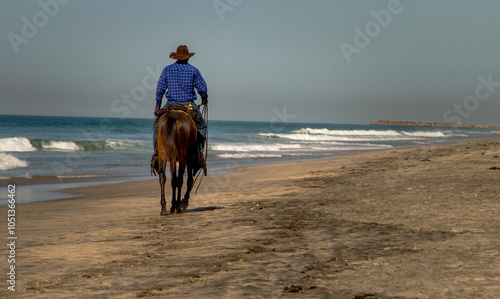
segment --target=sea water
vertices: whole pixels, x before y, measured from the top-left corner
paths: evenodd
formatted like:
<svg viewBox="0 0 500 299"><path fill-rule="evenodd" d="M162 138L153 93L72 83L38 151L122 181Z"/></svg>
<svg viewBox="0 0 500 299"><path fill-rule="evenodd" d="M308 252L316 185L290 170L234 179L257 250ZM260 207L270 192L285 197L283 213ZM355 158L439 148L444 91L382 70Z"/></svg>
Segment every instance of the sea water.
<svg viewBox="0 0 500 299"><path fill-rule="evenodd" d="M40 116L16 116L0 115L0 182L8 182L22 179L23 185L36 185L43 179L52 178L53 189L66 187L61 184L85 180L86 184L114 181L136 180L150 178L149 164L152 153L152 119L58 117ZM373 127L361 124L279 123L267 122L215 121L209 120L208 125L208 171L213 174L227 171L231 168L242 166L333 157L348 152L378 150L451 142L476 138L500 136L500 130L436 128L408 127ZM26 194L26 201L46 200L56 198L54 194L36 195L36 189L43 190L52 188L38 186Z"/></svg>

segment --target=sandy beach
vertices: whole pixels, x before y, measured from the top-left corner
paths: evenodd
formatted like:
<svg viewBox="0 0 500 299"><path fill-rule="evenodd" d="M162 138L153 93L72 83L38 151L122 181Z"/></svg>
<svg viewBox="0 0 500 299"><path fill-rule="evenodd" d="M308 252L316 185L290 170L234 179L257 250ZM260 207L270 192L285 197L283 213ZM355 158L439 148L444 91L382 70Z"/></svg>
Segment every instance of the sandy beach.
<svg viewBox="0 0 500 299"><path fill-rule="evenodd" d="M118 298L147 297L174 298L478 298L497 298L500 293L500 139L487 139L473 142L351 154L336 159L245 167L229 174L213 175L204 178L198 194L192 196L189 208L185 213L161 217L158 179L67 190L83 197L17 205L16 210L16 292L8 291L4 275L0 298ZM3 273L8 272L7 249L4 245L1 267ZM7 206L1 206L2 226L6 228Z"/></svg>

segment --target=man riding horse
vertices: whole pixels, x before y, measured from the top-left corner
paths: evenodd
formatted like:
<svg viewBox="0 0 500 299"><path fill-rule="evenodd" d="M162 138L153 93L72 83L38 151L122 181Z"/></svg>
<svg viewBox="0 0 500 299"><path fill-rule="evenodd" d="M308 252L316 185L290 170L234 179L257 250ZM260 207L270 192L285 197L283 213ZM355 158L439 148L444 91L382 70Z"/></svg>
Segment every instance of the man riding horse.
<svg viewBox="0 0 500 299"><path fill-rule="evenodd" d="M200 167L205 167L205 159L202 155L207 134L207 126L201 112L198 107L194 102L197 98L195 89L201 97L203 106L208 104L207 85L198 69L188 63L190 57L196 53L190 53L186 45L180 45L175 52L172 52L169 57L178 61L165 67L162 72L157 84L155 114L156 115L161 106L163 97L166 91L167 102L163 108L167 108L177 104L185 106L188 110L193 110L199 115L198 130L198 136L197 140L199 151ZM152 168L156 168L157 158L158 153L157 146L156 126L154 126L153 140L154 152L151 162Z"/></svg>

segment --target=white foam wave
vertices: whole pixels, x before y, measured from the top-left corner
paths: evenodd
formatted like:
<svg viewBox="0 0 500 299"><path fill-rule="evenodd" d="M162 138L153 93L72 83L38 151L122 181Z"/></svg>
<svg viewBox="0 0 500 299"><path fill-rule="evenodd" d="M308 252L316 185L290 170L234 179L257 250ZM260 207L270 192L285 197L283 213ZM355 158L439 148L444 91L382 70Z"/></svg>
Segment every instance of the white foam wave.
<svg viewBox="0 0 500 299"><path fill-rule="evenodd" d="M37 149L33 146L28 138L24 137L13 137L9 138L4 138L0 139L0 152L21 152L36 151Z"/></svg>
<svg viewBox="0 0 500 299"><path fill-rule="evenodd" d="M111 149L123 149L125 148L125 144L122 142L107 140L105 142L107 147Z"/></svg>
<svg viewBox="0 0 500 299"><path fill-rule="evenodd" d="M310 142L298 144L297 143L285 144L256 144L234 143L220 143L210 145L210 150L221 152L223 153L215 153L218 157L225 158L249 158L272 157L281 157L284 155L291 155L298 154L303 155L308 152L321 152L340 151L384 149L393 147L392 145L384 144L360 143L342 143L336 142L323 141L319 142Z"/></svg>
<svg viewBox="0 0 500 299"><path fill-rule="evenodd" d="M326 149L324 148L321 150L328 151L363 151L367 150L384 149L392 148L394 146L388 145L378 145L372 146L365 145L361 146L352 146L334 147L330 147Z"/></svg>
<svg viewBox="0 0 500 299"><path fill-rule="evenodd" d="M402 131L401 133L404 135L414 137L424 137L428 138L439 137L448 137L443 132L439 131L430 132L424 131L420 131L410 132Z"/></svg>
<svg viewBox="0 0 500 299"><path fill-rule="evenodd" d="M77 151L82 149L74 142L60 141L51 141L45 142L46 141L42 142L42 146L44 150L51 150L72 151Z"/></svg>
<svg viewBox="0 0 500 299"><path fill-rule="evenodd" d="M242 159L255 158L278 158L282 157L282 155L276 154L266 154L260 153L262 154L254 153L227 153L225 154L220 154L216 155L217 157L224 158Z"/></svg>
<svg viewBox="0 0 500 299"><path fill-rule="evenodd" d="M263 137L274 138L285 139L301 141L325 141L346 140L351 140L348 138L340 138L336 136L322 135L297 134L286 134L264 133L260 133L259 136Z"/></svg>
<svg viewBox="0 0 500 299"><path fill-rule="evenodd" d="M394 130L330 130L325 128L321 129L303 128L289 133L276 134L278 133L260 133L258 136L270 138L284 139L302 141L349 141L353 142L358 141L388 141L407 140L429 138L443 138L451 136L447 135L441 131L425 131L405 132L407 131L398 132Z"/></svg>
<svg viewBox="0 0 500 299"><path fill-rule="evenodd" d="M104 177L107 175L56 175L57 178L89 178L100 177Z"/></svg>
<svg viewBox="0 0 500 299"><path fill-rule="evenodd" d="M314 144L311 148L311 149L316 150L354 150L358 149L362 150L367 149L382 149L391 148L394 146L387 144L383 144L361 143L349 143L323 142L322 142Z"/></svg>
<svg viewBox="0 0 500 299"><path fill-rule="evenodd" d="M292 131L292 133L305 134L323 135L340 136L400 136L401 134L394 130L330 130L325 128L319 129L307 128L303 128L298 130Z"/></svg>
<svg viewBox="0 0 500 299"><path fill-rule="evenodd" d="M21 160L10 154L6 153L0 153L0 170L7 170L17 168L27 167L29 164L28 162Z"/></svg>
<svg viewBox="0 0 500 299"><path fill-rule="evenodd" d="M105 143L107 145L105 145L107 149L116 150L128 150L141 149L150 148L151 146L149 143L145 144L146 143L135 140L122 140L118 141L112 140L106 140Z"/></svg>
<svg viewBox="0 0 500 299"><path fill-rule="evenodd" d="M229 152L244 152L263 151L267 152L271 151L281 151L292 150L301 148L301 144L262 144L230 143L217 143L209 145L211 150Z"/></svg>

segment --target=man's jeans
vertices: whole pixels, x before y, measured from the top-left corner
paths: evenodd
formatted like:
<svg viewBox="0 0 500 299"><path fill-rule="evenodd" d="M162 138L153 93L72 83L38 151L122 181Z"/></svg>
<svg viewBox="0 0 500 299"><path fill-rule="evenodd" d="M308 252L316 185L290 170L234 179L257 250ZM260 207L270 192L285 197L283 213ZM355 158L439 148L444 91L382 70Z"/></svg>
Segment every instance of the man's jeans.
<svg viewBox="0 0 500 299"><path fill-rule="evenodd" d="M187 106L191 104L192 107L200 117L200 123L199 121L198 131L199 133L203 138L204 139L198 142L200 146L201 151L203 151L207 134L207 125L204 119L203 118L202 114L197 105L193 102L188 101L186 102L181 102L167 101L163 108L165 108L169 107L174 104L179 104ZM153 138L154 154L157 154L157 149L156 130L156 126L154 126L153 129Z"/></svg>

